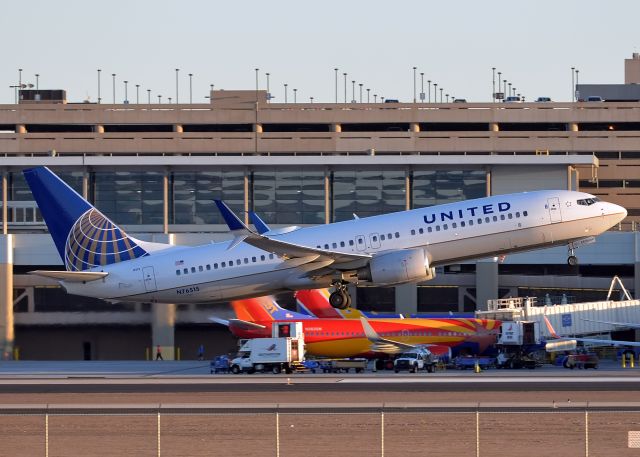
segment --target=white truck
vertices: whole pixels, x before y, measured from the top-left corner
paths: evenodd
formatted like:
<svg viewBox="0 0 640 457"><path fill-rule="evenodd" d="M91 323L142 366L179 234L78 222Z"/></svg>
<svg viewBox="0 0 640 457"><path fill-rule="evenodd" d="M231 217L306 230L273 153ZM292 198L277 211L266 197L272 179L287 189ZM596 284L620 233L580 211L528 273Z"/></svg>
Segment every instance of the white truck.
<svg viewBox="0 0 640 457"><path fill-rule="evenodd" d="M238 352L238 356L230 361L230 371L234 374L242 373L269 372L278 374L283 371L290 373L294 365L301 364L304 360L305 349L301 323L297 322L285 325L290 326L285 333L293 336L287 337L257 338L243 341ZM273 334L276 335L282 330L274 328Z"/></svg>
<svg viewBox="0 0 640 457"><path fill-rule="evenodd" d="M421 370L426 370L429 372L433 372L437 361L435 356L427 348L417 347L401 354L394 360L394 371L397 373L402 370L407 370L414 373Z"/></svg>

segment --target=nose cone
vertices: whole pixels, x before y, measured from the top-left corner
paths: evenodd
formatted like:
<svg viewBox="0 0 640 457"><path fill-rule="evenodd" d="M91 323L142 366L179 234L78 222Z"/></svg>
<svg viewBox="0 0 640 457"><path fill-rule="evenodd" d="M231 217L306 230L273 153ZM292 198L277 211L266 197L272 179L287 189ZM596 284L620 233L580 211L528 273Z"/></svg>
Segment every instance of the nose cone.
<svg viewBox="0 0 640 457"><path fill-rule="evenodd" d="M616 204L610 203L608 205L607 211L613 223L616 224L620 222L627 217L628 213L626 208Z"/></svg>

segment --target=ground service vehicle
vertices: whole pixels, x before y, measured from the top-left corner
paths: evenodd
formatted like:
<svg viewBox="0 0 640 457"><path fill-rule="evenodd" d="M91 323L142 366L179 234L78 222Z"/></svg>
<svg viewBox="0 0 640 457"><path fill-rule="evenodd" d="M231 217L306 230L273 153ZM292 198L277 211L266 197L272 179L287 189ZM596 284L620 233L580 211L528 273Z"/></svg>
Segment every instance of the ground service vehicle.
<svg viewBox="0 0 640 457"><path fill-rule="evenodd" d="M401 354L394 360L394 371L397 373L402 370L407 370L414 373L420 370L426 370L429 372L433 372L437 361L433 354L428 349L416 347L416 348Z"/></svg>
<svg viewBox="0 0 640 457"><path fill-rule="evenodd" d="M242 372L250 373L259 372L270 372L277 374L283 371L291 373L295 367L301 367L304 361L305 350L304 337L301 322L285 322L272 326L272 338L257 338L246 340L241 340L238 356L229 362L230 371L235 374Z"/></svg>
<svg viewBox="0 0 640 457"><path fill-rule="evenodd" d="M241 372L251 373L258 372L270 372L278 374L283 371L291 373L293 364L304 362L304 340L301 338L294 338L286 337L284 338L258 338L245 341L240 348L238 357L234 358L230 363L230 369L232 373L237 374Z"/></svg>

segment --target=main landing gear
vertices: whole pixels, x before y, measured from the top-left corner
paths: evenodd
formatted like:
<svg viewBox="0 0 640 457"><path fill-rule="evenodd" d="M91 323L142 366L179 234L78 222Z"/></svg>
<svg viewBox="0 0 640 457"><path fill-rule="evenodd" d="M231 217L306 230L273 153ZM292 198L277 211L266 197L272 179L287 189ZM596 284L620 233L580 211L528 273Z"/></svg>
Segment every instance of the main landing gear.
<svg viewBox="0 0 640 457"><path fill-rule="evenodd" d="M578 259L575 255L575 248L573 244L574 243L569 243L568 248L568 255L567 262L569 266L577 266L578 264Z"/></svg>
<svg viewBox="0 0 640 457"><path fill-rule="evenodd" d="M339 281L335 281L331 284L336 290L330 294L329 298L329 302L332 307L340 309L345 309L349 307L351 303L351 298L347 290L347 283L341 280Z"/></svg>

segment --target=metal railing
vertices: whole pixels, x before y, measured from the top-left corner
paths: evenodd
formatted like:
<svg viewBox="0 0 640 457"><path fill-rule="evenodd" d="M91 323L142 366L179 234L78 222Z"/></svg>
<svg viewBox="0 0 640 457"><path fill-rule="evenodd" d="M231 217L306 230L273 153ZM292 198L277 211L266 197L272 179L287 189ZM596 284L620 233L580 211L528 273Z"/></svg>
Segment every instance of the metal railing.
<svg viewBox="0 0 640 457"><path fill-rule="evenodd" d="M9 426L15 434L5 433L0 443L0 455L114 455L139 454L172 455L178 451L183 455L236 455L253 456L318 455L326 453L349 456L400 455L420 449L428 449L431 455L499 455L507 448L510 455L537 456L545 454L545 448L559 455L620 455L628 448L640 448L640 403L585 403L564 401L556 402L518 404L474 403L413 404L407 403L331 404L208 404L0 405L0 423L6 431Z"/></svg>

